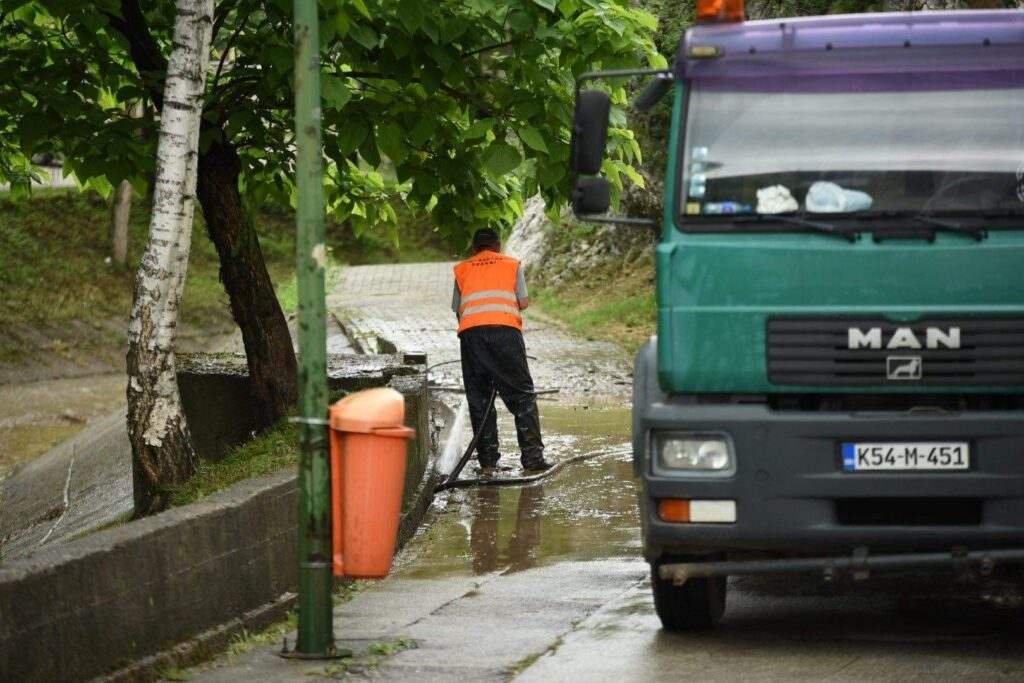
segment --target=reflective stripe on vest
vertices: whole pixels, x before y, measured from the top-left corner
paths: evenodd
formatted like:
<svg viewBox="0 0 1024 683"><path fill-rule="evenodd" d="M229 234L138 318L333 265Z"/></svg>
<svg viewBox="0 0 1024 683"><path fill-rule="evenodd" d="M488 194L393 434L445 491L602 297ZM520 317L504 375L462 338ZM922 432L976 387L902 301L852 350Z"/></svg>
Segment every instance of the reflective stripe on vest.
<svg viewBox="0 0 1024 683"><path fill-rule="evenodd" d="M475 326L492 325L503 325L522 329L522 319L515 292L517 272L519 265L516 259L491 251L483 251L456 265L454 271L461 298L460 303L458 333Z"/></svg>

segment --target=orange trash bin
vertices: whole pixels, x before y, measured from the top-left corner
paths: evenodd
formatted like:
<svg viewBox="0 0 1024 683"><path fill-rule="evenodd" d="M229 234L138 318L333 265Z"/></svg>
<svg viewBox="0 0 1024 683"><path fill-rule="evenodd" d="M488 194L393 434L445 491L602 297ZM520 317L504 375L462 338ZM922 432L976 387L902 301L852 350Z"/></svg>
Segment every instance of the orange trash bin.
<svg viewBox="0 0 1024 683"><path fill-rule="evenodd" d="M382 578L388 574L393 557L400 516L405 474L407 441L415 437L415 430L404 426L405 402L401 393L389 388L379 388L354 393L335 403L329 412L331 457L333 568L335 575L359 578Z"/></svg>

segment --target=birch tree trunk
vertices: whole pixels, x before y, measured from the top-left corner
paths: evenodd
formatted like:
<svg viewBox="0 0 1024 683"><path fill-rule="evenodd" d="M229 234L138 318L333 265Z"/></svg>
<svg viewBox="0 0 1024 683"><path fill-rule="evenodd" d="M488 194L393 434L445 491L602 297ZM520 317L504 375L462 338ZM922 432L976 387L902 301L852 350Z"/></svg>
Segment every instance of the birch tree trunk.
<svg viewBox="0 0 1024 683"><path fill-rule="evenodd" d="M135 296L128 334L128 429L133 455L134 502L136 518L167 507L167 487L184 481L194 472L196 459L180 403L175 370L174 342L177 318L187 268L192 231L196 185L198 141L212 26L213 0L176 0L176 15L172 53L168 65L160 123L149 240L136 277Z"/></svg>

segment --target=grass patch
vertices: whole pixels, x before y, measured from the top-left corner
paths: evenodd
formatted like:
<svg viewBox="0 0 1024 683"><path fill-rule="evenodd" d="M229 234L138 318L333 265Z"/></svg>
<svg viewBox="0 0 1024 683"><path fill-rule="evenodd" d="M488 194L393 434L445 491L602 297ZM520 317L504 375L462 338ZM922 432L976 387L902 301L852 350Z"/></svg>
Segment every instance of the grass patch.
<svg viewBox="0 0 1024 683"><path fill-rule="evenodd" d="M172 490L171 505L176 506L192 503L243 479L268 474L287 466L296 467L299 459L298 425L284 420L261 435L231 450L225 458L216 462L200 461L196 472L189 480Z"/></svg>
<svg viewBox="0 0 1024 683"><path fill-rule="evenodd" d="M39 189L28 199L13 201L8 193L0 193L0 312L0 364L25 365L40 357L86 358L98 351L122 352L132 300L135 271L147 241L151 205L146 197L135 197L130 215L127 265L121 266L109 262L111 213L108 203L95 193L66 189ZM446 246L425 216L399 210L400 229L393 235L383 228L367 230L357 239L345 223L326 222L327 249L333 266L328 273L328 286L338 283L339 265L439 260L453 257L456 249ZM185 289L179 320L181 326L211 332L234 329L227 296L219 277L219 258L209 237L201 211L197 211ZM296 308L295 263L295 217L291 211L264 209L251 213L269 273L286 312Z"/></svg>
<svg viewBox="0 0 1024 683"><path fill-rule="evenodd" d="M298 290L297 277L294 273L276 289L276 294L282 308L286 314L297 311L298 305ZM329 294L340 282L344 266L336 261L330 256L325 271L325 291Z"/></svg>
<svg viewBox="0 0 1024 683"><path fill-rule="evenodd" d="M364 654L341 660L326 666L307 670L305 675L336 680L345 680L352 674L360 674L370 678L374 677L373 672L378 669L385 663L386 659L408 649L416 649L418 645L415 640L407 637L399 636L391 640L373 642L369 643Z"/></svg>
<svg viewBox="0 0 1024 683"><path fill-rule="evenodd" d="M367 648L368 653L381 656L391 656L405 650L412 649L416 649L418 646L415 640L407 637L400 636L388 641L383 641L370 643Z"/></svg>
<svg viewBox="0 0 1024 683"><path fill-rule="evenodd" d="M287 634L298 629L298 614L294 606L288 613L286 620L271 625L259 633L250 633L247 629L243 629L233 637L226 651L229 660L251 651L257 647L270 645L281 644Z"/></svg>
<svg viewBox="0 0 1024 683"><path fill-rule="evenodd" d="M511 666L508 671L513 677L521 673L534 664L544 655L555 652L564 643L564 634L561 635L544 650L529 654Z"/></svg>
<svg viewBox="0 0 1024 683"><path fill-rule="evenodd" d="M568 218L545 235L547 250L543 266L531 276L530 288L531 302L546 315L566 323L575 333L588 339L616 342L632 353L655 332L657 311L654 255L649 235L622 232Z"/></svg>

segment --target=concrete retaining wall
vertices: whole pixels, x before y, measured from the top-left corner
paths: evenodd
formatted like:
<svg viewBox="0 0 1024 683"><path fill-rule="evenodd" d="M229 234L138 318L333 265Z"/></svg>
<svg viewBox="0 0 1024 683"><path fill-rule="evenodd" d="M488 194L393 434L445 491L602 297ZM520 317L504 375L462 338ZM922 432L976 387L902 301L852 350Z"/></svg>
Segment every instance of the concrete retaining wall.
<svg viewBox="0 0 1024 683"><path fill-rule="evenodd" d="M245 356L239 353L185 353L177 356L178 381L182 404L197 453L201 459L216 461L224 457L230 449L248 439L256 427ZM407 394L417 394L417 386L424 383L425 357L393 353L373 355L328 355L328 388L334 398L361 389L383 386L403 378L409 378L399 390ZM410 409L416 411L415 401L408 401Z"/></svg>
<svg viewBox="0 0 1024 683"><path fill-rule="evenodd" d="M228 642L230 630L225 623L254 629L283 614L292 601L297 579L297 495L295 471L289 470L236 484L197 503L93 534L0 566L0 681L80 680L119 671L118 679L153 679L157 667L186 664ZM417 429L418 438L409 444L409 460L400 543L412 536L430 503L435 476L429 462L439 425L431 420L423 364L406 365L401 358L364 358L356 363L332 363L332 385L337 392L388 384L407 396L407 424ZM201 634L209 640L181 644Z"/></svg>

